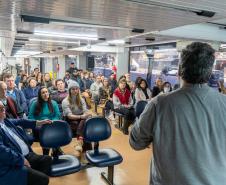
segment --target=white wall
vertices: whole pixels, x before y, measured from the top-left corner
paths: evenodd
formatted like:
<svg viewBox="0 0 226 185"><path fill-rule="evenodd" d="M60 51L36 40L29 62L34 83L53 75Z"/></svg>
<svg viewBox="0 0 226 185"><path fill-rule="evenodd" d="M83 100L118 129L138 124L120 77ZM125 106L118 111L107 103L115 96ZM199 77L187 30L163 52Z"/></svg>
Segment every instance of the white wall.
<svg viewBox="0 0 226 185"><path fill-rule="evenodd" d="M78 58L78 68L81 69L86 70L87 65L86 62L87 64L86 57L85 55L84 55L79 55Z"/></svg>
<svg viewBox="0 0 226 185"><path fill-rule="evenodd" d="M65 56L59 56L58 58L59 70L57 75L57 79L58 78L64 79L63 78L65 75L65 70L66 72L65 65Z"/></svg>
<svg viewBox="0 0 226 185"><path fill-rule="evenodd" d="M116 59L117 75L117 79L121 76L127 73L128 73L129 56L129 50L128 48L124 48L124 52L122 53L117 53L116 55Z"/></svg>

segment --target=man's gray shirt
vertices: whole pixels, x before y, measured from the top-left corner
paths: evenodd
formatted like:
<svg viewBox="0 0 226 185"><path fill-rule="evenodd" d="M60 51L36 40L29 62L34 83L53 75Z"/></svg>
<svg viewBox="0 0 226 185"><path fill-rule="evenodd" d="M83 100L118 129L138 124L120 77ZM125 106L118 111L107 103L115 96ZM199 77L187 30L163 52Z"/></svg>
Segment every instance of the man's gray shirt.
<svg viewBox="0 0 226 185"><path fill-rule="evenodd" d="M153 145L153 154L151 172L151 179L150 184L155 185L221 185L226 184L226 96L205 85L186 85L186 86L174 92L165 95L161 95L153 99L146 107L140 118L135 124L130 135L130 144L134 149L139 150L146 148L152 141Z"/></svg>

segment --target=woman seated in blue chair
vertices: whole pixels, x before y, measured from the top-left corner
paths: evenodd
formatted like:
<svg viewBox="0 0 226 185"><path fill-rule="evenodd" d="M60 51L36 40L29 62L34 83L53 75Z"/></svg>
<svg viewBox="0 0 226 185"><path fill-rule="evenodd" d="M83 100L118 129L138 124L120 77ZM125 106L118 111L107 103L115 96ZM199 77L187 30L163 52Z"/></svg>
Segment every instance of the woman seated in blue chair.
<svg viewBox="0 0 226 185"><path fill-rule="evenodd" d="M61 115L57 104L56 101L53 100L52 101L47 88L43 86L43 87L40 88L38 92L38 97L36 101L33 101L30 107L29 112L28 118L30 119L37 120L46 120L44 119L53 120L59 120L61 119ZM35 130L35 138L38 139L39 139L39 131L37 130ZM49 153L49 149L43 149L43 154L48 155ZM62 151L60 149L52 152L58 152L62 153Z"/></svg>
<svg viewBox="0 0 226 185"><path fill-rule="evenodd" d="M126 80L124 79L120 79L119 82L118 88L114 91L113 97L114 111L124 115L125 119L123 126L123 133L126 135L128 135L128 128L130 125L135 119L135 114L133 106L133 102L131 93L126 87Z"/></svg>
<svg viewBox="0 0 226 185"><path fill-rule="evenodd" d="M77 139L76 145L75 148L78 152L84 152L87 150L91 149L91 144L84 141L83 138L84 125L87 118L91 117L91 114L89 114L86 105L85 101L81 96L80 89L78 83L71 81L68 86L69 94L62 102L62 104L63 114L66 120L70 125L73 132L73 134Z"/></svg>

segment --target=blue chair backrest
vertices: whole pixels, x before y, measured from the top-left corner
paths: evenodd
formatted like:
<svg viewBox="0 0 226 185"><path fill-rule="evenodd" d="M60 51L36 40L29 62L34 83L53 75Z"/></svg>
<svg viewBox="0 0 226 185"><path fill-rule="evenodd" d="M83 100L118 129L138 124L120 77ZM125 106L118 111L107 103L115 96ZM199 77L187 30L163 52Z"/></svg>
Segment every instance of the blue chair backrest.
<svg viewBox="0 0 226 185"><path fill-rule="evenodd" d="M141 115L147 104L147 101L138 101L136 105L135 114L136 112L136 117L138 117L138 119L140 115Z"/></svg>
<svg viewBox="0 0 226 185"><path fill-rule="evenodd" d="M40 139L40 145L43 147L51 148L55 148L59 147L64 146L70 143L72 139L72 132L70 127L68 123L64 121L55 121L51 124L48 124L44 125L41 127L39 135Z"/></svg>
<svg viewBox="0 0 226 185"><path fill-rule="evenodd" d="M86 121L84 129L84 139L89 142L97 142L108 139L111 135L111 127L109 122L106 118L102 117L93 117L95 118L91 118Z"/></svg>
<svg viewBox="0 0 226 185"><path fill-rule="evenodd" d="M38 98L36 97L33 98L29 100L29 106L28 104L29 108L28 106L29 109L33 102L36 102Z"/></svg>

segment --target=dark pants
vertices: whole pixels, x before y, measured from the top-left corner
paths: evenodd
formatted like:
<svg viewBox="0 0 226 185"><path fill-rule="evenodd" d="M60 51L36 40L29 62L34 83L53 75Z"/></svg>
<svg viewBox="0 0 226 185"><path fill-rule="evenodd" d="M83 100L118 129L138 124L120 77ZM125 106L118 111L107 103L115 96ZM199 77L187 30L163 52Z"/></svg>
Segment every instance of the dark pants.
<svg viewBox="0 0 226 185"><path fill-rule="evenodd" d="M114 106L112 101L110 100L108 100L105 105L105 110L107 111L114 110Z"/></svg>
<svg viewBox="0 0 226 185"><path fill-rule="evenodd" d="M30 152L25 158L28 160L31 166L31 168L28 167L27 170L28 170L27 179L27 185L48 185L49 181L49 179L48 175L50 171L52 162L52 160L50 156L40 155L38 155L32 152Z"/></svg>
<svg viewBox="0 0 226 185"><path fill-rule="evenodd" d="M77 120L71 120L67 118L66 119L66 120L69 124L72 130L74 138L75 137L76 137L82 136L83 138L83 135L85 123L86 120L81 119ZM92 148L92 147L91 143L87 142L84 139L83 143L84 141L83 147L83 151L91 150Z"/></svg>
<svg viewBox="0 0 226 185"><path fill-rule="evenodd" d="M115 109L114 111L124 115L125 120L123 126L123 130L124 132L128 132L128 128L130 125L135 119L135 113L134 108L130 108L130 109L122 107L122 108Z"/></svg>

